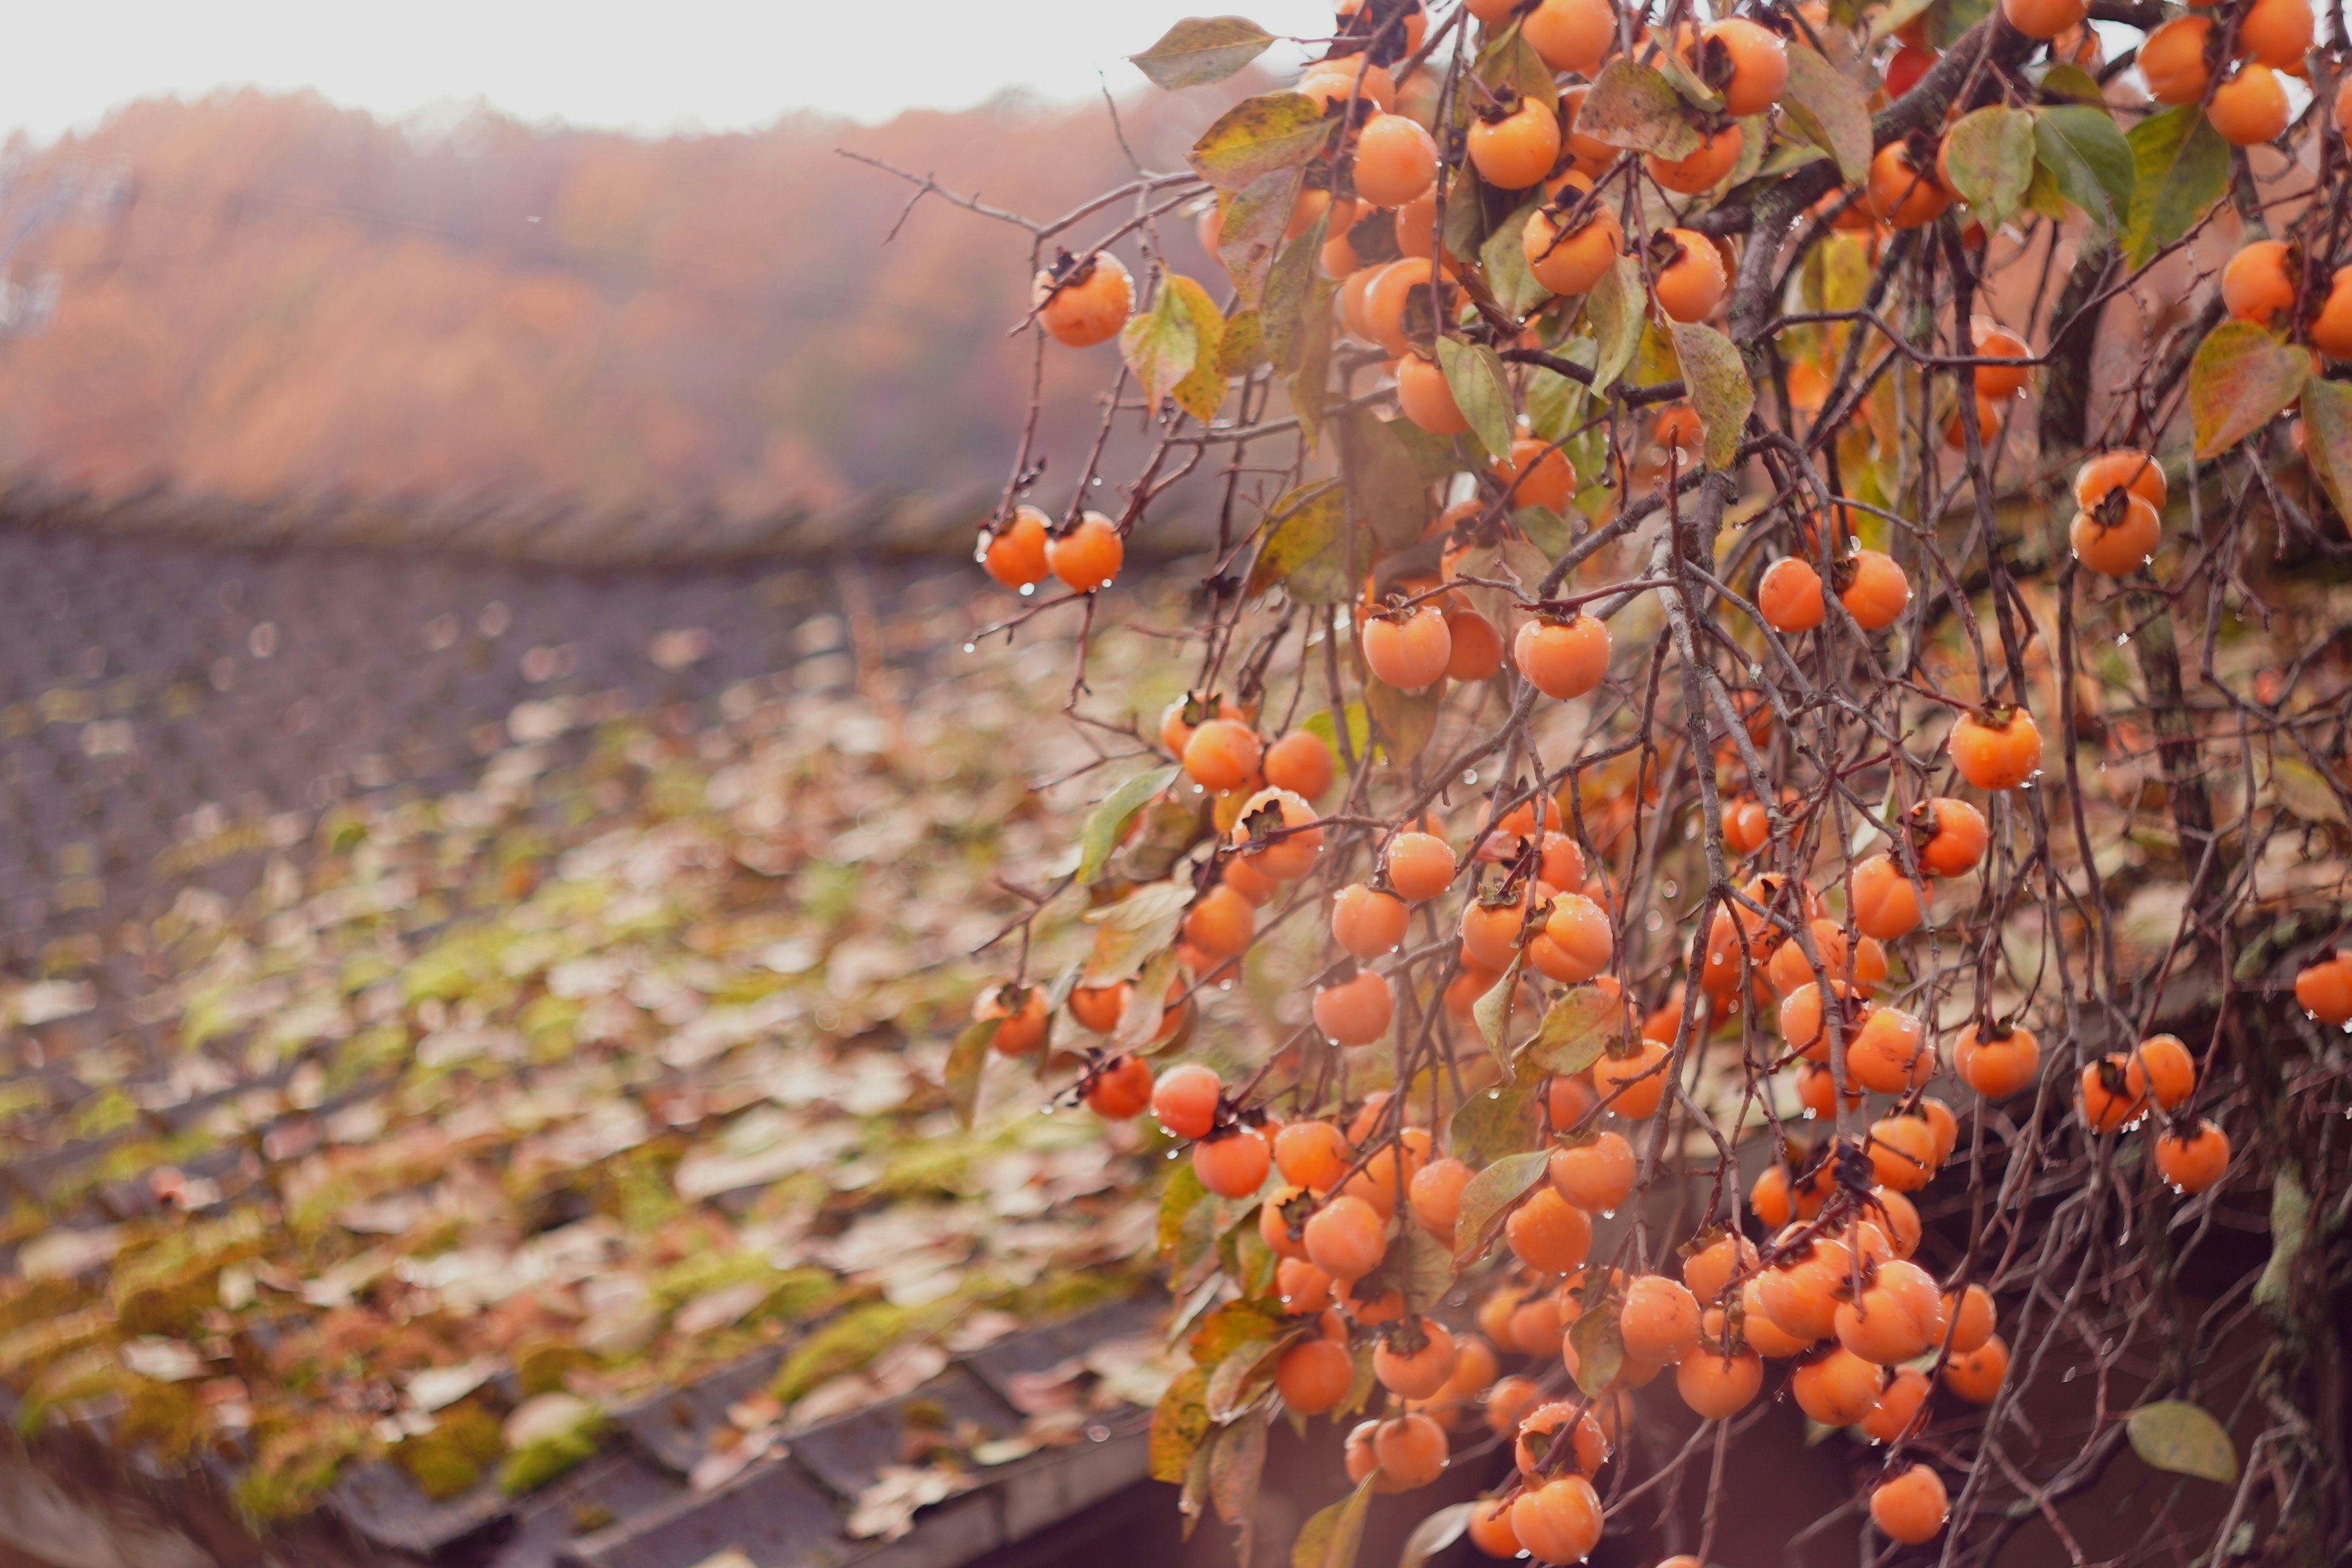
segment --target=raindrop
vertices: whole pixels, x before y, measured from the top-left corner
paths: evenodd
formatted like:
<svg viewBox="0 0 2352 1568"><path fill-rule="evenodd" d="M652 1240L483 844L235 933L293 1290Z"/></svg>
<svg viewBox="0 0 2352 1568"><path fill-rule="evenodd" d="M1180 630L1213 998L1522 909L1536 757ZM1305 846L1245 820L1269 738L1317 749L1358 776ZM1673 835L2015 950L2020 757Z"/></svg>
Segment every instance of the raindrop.
<svg viewBox="0 0 2352 1568"><path fill-rule="evenodd" d="M976 651L976 645L968 641L962 647L962 651L969 654L972 653Z"/></svg>
<svg viewBox="0 0 2352 1568"><path fill-rule="evenodd" d="M1475 785L1477 782L1477 774L1475 769L1465 772L1463 781L1465 785Z"/></svg>
<svg viewBox="0 0 2352 1568"><path fill-rule="evenodd" d="M2127 645L2131 640L2129 632L2118 633L2115 639L2116 645L2119 647Z"/></svg>
<svg viewBox="0 0 2352 1568"><path fill-rule="evenodd" d="M1035 584L1023 584L1018 591L1021 595L1025 596L1033 595L1035 590Z"/></svg>

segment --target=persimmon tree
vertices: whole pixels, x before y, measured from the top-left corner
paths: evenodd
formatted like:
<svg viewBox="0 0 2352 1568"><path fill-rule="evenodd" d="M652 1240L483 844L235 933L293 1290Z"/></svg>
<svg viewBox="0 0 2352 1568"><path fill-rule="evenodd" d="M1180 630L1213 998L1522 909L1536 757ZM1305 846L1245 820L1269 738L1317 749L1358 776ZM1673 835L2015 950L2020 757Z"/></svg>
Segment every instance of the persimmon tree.
<svg viewBox="0 0 2352 1568"><path fill-rule="evenodd" d="M1068 1097L1114 1119L1150 1110L1190 1157L1171 1170L1161 1249L1193 1364L1155 1419L1153 1469L1248 1547L1270 1419L1338 1417L1352 1492L1318 1512L1291 1549L1297 1568L1354 1561L1373 1492L1411 1490L1483 1453L1504 1479L1481 1500L1436 1510L1407 1561L1465 1533L1481 1552L1581 1562L1642 1499L1704 1497L1665 1524L1706 1562L1720 1542L1727 1447L1777 1400L1850 1446L1853 1500L1793 1545L1859 1531L1864 1560L1990 1561L2020 1531L2084 1559L2333 1562L2352 1509L2338 1334L2351 1206L2344 1025L2352 1015L2346 849L2352 349L2339 12L2316 48L2307 0L2229 0L2203 10L2084 0L1811 0L1711 13L1693 0L1355 0L1293 85L1241 98L1190 151L1054 220L1026 219L917 182L1029 234L1039 266L1027 323L1044 356L1095 352L1105 372L1101 428L1089 447L1047 452L1032 420L977 556L1027 597L991 635L1069 637L1070 713L1113 781L1040 910L1081 903L1096 940L1059 975L1031 972L1031 921L993 945L1006 977L982 997L950 1062L965 1103L990 1051L1034 1056ZM1185 695L1152 723L1108 709L1089 686L1087 635L1106 616L1149 616L1121 571L1179 508L1214 529L1187 612L1162 628ZM1200 88L1248 69L1276 40L1237 17L1187 21L1133 58L1160 87ZM2141 1467L2135 1509L2087 1553L2061 1511L2122 1463ZM1630 1438L1664 1400L1702 1420L1689 1442L1639 1465ZM1145 437L1130 471L1103 472L1112 435Z"/></svg>

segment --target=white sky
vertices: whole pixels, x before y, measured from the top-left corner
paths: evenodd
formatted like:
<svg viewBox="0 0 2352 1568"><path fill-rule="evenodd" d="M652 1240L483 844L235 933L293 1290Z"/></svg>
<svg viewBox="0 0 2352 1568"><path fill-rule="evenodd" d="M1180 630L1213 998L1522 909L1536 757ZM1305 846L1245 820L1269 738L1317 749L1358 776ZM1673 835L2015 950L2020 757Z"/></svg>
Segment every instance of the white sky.
<svg viewBox="0 0 2352 1568"><path fill-rule="evenodd" d="M96 124L110 110L146 95L197 96L220 87L314 88L334 102L396 117L423 107L478 99L523 120L656 132L693 126L723 131L763 124L793 109L813 109L878 121L907 107L963 108L1014 85L1064 100L1096 94L1097 67L1118 93L1147 85L1123 57L1145 49L1175 20L1188 15L1244 14L1278 35L1328 33L1328 0L69 0L15 8L0 56L0 132L20 128L43 140Z"/></svg>

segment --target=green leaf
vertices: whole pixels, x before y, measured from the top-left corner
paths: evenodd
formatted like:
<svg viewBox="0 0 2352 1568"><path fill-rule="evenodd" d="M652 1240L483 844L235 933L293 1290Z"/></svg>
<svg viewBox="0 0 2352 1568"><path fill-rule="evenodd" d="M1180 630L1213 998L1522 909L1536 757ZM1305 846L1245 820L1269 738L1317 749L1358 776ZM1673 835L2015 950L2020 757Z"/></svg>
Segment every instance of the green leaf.
<svg viewBox="0 0 2352 1568"><path fill-rule="evenodd" d="M1190 1161L1175 1161L1170 1179L1160 1194L1157 1215L1156 1238L1158 1253L1164 1264L1172 1261L1192 1210L1209 1196Z"/></svg>
<svg viewBox="0 0 2352 1568"><path fill-rule="evenodd" d="M2307 383L2301 396L2305 429L2307 462L2342 517L2352 518L2352 385L2315 378Z"/></svg>
<svg viewBox="0 0 2352 1568"><path fill-rule="evenodd" d="M1426 746L1434 731L1447 684L1442 679L1417 692L1403 692L1370 677L1365 681L1365 699L1374 732L1390 762L1401 765L1410 763Z"/></svg>
<svg viewBox="0 0 2352 1568"><path fill-rule="evenodd" d="M1463 1187L1454 1228L1454 1258L1457 1265L1465 1267L1484 1253L1505 1213L1547 1176L1550 1152L1539 1149L1504 1155L1480 1171Z"/></svg>
<svg viewBox="0 0 2352 1568"><path fill-rule="evenodd" d="M2037 161L2062 196L2112 230L2120 216L2130 214L2136 176L2134 150L2106 109L2083 105L2061 105L2042 110L2033 116Z"/></svg>
<svg viewBox="0 0 2352 1568"><path fill-rule="evenodd" d="M2315 824L2331 822L2352 826L2352 818L2347 818L2344 804L2321 773L2300 761L2285 756L2273 756L2270 765L2270 782L2280 805L2305 821Z"/></svg>
<svg viewBox="0 0 2352 1568"><path fill-rule="evenodd" d="M1368 526L1382 552L1402 550L1418 542L1426 521L1423 480L1411 449L1370 408L1358 408L1347 415L1338 426L1341 472L1347 482L1353 514ZM1358 567L1369 567L1370 561L1358 561Z"/></svg>
<svg viewBox="0 0 2352 1568"><path fill-rule="evenodd" d="M1589 394L1586 385L1550 370L1538 367L1528 371L1524 395L1532 434L1549 443L1564 440L1580 421ZM1591 369L1597 362L1597 345L1591 338L1578 337L1553 351L1560 357Z"/></svg>
<svg viewBox="0 0 2352 1568"><path fill-rule="evenodd" d="M1481 1166L1532 1145L1540 1127L1534 1083L1512 1082L1471 1095L1449 1121L1449 1133L1454 1156L1474 1166Z"/></svg>
<svg viewBox="0 0 2352 1568"><path fill-rule="evenodd" d="M1085 983L1095 987L1134 978L1146 963L1168 948L1193 895L1187 882L1170 880L1138 888L1118 902L1089 911L1082 918L1097 929L1085 972ZM1139 998L1148 1012L1155 1004L1149 996Z"/></svg>
<svg viewBox="0 0 2352 1568"><path fill-rule="evenodd" d="M1654 67L1688 104L1710 114L1720 112L1725 103L1721 93L1711 88L1685 65L1673 49L1664 49L1656 54Z"/></svg>
<svg viewBox="0 0 2352 1568"><path fill-rule="evenodd" d="M1206 1314L1191 1336L1186 1348L1195 1364L1209 1367L1223 1361L1251 1341L1276 1339L1295 1326L1282 1316L1255 1302L1235 1300L1224 1302Z"/></svg>
<svg viewBox="0 0 2352 1568"><path fill-rule="evenodd" d="M1204 1404L1209 1371L1196 1365L1179 1375L1168 1387L1155 1407L1150 1423L1149 1440L1149 1472L1152 1479L1170 1484L1181 1484L1210 1425Z"/></svg>
<svg viewBox="0 0 2352 1568"><path fill-rule="evenodd" d="M1514 317L1523 320L1552 296L1535 279L1528 265L1521 237L1528 216L1540 204L1531 200L1505 219L1485 241L1478 254L1488 289L1499 304Z"/></svg>
<svg viewBox="0 0 2352 1568"><path fill-rule="evenodd" d="M2067 204L2049 165L2037 157L2032 178L2028 186L2023 204L2027 209L2057 222L2063 222L2068 216ZM2102 200L2102 213L2095 213L2092 217L2105 228L2112 229L2112 225L2103 214L2105 205Z"/></svg>
<svg viewBox="0 0 2352 1568"><path fill-rule="evenodd" d="M1473 1004L1473 1019L1484 1039L1507 1074L1511 1069L1513 1051L1507 1043L1507 1027L1525 957L1516 954L1508 968L1494 985Z"/></svg>
<svg viewBox="0 0 2352 1568"><path fill-rule="evenodd" d="M1275 170L1232 195L1224 205L1216 250L1244 309L1258 306L1269 271L1285 244L1286 232L1303 184L1303 172L1294 167Z"/></svg>
<svg viewBox="0 0 2352 1568"><path fill-rule="evenodd" d="M1484 200L1481 195L1482 185L1474 167L1466 164L1455 172L1446 190L1441 235L1444 249L1451 255L1465 257L1477 254L1486 235Z"/></svg>
<svg viewBox="0 0 2352 1568"><path fill-rule="evenodd" d="M2136 1454L2150 1468L2227 1485L2236 1482L2240 1469L2233 1445L2221 1424L2200 1405L2185 1401L2162 1401L2138 1407L2127 1416L2127 1436Z"/></svg>
<svg viewBox="0 0 2352 1568"><path fill-rule="evenodd" d="M1456 405L1470 425L1471 431L1492 456L1508 453L1514 417L1513 396L1503 363L1493 348L1443 335L1436 342L1436 357Z"/></svg>
<svg viewBox="0 0 2352 1568"><path fill-rule="evenodd" d="M2292 1295L2294 1271L2310 1227L2311 1199L2295 1167L2283 1166L2274 1177L2270 1218L2272 1251L2252 1293L2252 1301L2275 1316L2283 1312Z"/></svg>
<svg viewBox="0 0 2352 1568"><path fill-rule="evenodd" d="M973 1021L957 1035L943 1070L943 1080L958 1123L968 1131L971 1126L982 1072L992 1040L1003 1020L1000 1016Z"/></svg>
<svg viewBox="0 0 2352 1568"><path fill-rule="evenodd" d="M2038 84L2044 94L2096 109L2103 116L2106 115L2103 90L2096 78L2078 66L2062 60L2051 64L2043 73Z"/></svg>
<svg viewBox="0 0 2352 1568"><path fill-rule="evenodd" d="M1773 178L1811 163L1829 160L1830 154L1820 146L1782 141L1773 145L1756 169L1757 176Z"/></svg>
<svg viewBox="0 0 2352 1568"><path fill-rule="evenodd" d="M1181 770L1172 764L1133 776L1119 784L1098 805L1083 827L1080 836L1081 855L1076 875L1081 883L1091 883L1098 878L1131 819L1150 800L1171 784Z"/></svg>
<svg viewBox="0 0 2352 1568"><path fill-rule="evenodd" d="M1474 75L1489 89L1509 88L1549 109L1556 109L1559 99L1552 70L1522 35L1521 27L1515 23L1505 28L1488 43L1474 66Z"/></svg>
<svg viewBox="0 0 2352 1568"><path fill-rule="evenodd" d="M1580 1358L1575 1378L1580 1388L1590 1396L1598 1397L1613 1382L1624 1363L1624 1352L1615 1309L1591 1306L1570 1330L1569 1337Z"/></svg>
<svg viewBox="0 0 2352 1568"><path fill-rule="evenodd" d="M1276 40L1255 24L1238 16L1180 20L1149 49L1128 58L1159 88L1172 89L1214 83L1231 77L1251 62Z"/></svg>
<svg viewBox="0 0 2352 1568"><path fill-rule="evenodd" d="M1221 361L1224 322L1221 311L1205 289L1193 279L1172 274L1164 279L1163 292L1175 294L1179 307L1188 317L1198 346L1195 363L1190 373L1170 388L1168 395L1185 412L1205 426L1213 419L1228 389Z"/></svg>
<svg viewBox="0 0 2352 1568"><path fill-rule="evenodd" d="M1465 1534L1474 1509L1495 1506L1490 1501L1481 1500L1447 1505L1421 1520L1407 1537L1401 1551L1398 1568L1423 1568L1429 1560Z"/></svg>
<svg viewBox="0 0 2352 1568"><path fill-rule="evenodd" d="M1855 185L1865 182L1874 146L1868 107L1864 92L1816 50L1800 46L1787 48L1788 78L1780 100L1782 109L1808 140L1832 154L1845 183Z"/></svg>
<svg viewBox="0 0 2352 1568"><path fill-rule="evenodd" d="M1360 757L1365 754L1370 740L1370 721L1361 703L1350 702L1343 710L1352 753ZM1300 721L1300 727L1316 735L1339 754L1337 730L1328 709L1318 709Z"/></svg>
<svg viewBox="0 0 2352 1568"><path fill-rule="evenodd" d="M1262 319L1255 309L1244 309L1226 320L1220 338L1216 360L1216 374L1228 381L1246 374L1267 363Z"/></svg>
<svg viewBox="0 0 2352 1568"><path fill-rule="evenodd" d="M1318 100L1297 92L1280 91L1245 99L1219 117L1192 146L1187 162L1206 182L1223 190L1240 190L1271 172L1305 163L1324 149L1337 121L1327 120Z"/></svg>
<svg viewBox="0 0 2352 1568"><path fill-rule="evenodd" d="M1549 1006L1536 1037L1519 1054L1519 1063L1559 1074L1576 1074L1596 1062L1611 1044L1622 1036L1626 1015L1622 999L1606 994L1598 986L1588 984L1572 987Z"/></svg>
<svg viewBox="0 0 2352 1568"><path fill-rule="evenodd" d="M1290 599L1307 604L1339 604L1349 598L1349 588L1341 543L1347 522L1345 493L1338 480L1323 480L1295 489L1277 500L1244 586L1244 597L1255 598L1277 584L1284 584Z"/></svg>
<svg viewBox="0 0 2352 1568"><path fill-rule="evenodd" d="M1688 155L1701 144L1701 138L1680 95L1663 74L1622 58L1603 67L1583 100L1577 117L1578 132L1607 143L1676 159Z"/></svg>
<svg viewBox="0 0 2352 1568"><path fill-rule="evenodd" d="M1218 1437L1211 1463L1209 1483L1210 1497L1219 1519L1238 1531L1237 1559L1243 1563L1250 1563L1254 1521L1266 1453L1266 1413L1261 1407L1224 1429Z"/></svg>
<svg viewBox="0 0 2352 1568"><path fill-rule="evenodd" d="M1712 468L1727 468L1735 463L1748 416L1753 405L1755 388L1739 353L1723 334L1701 323L1673 323L1672 339L1690 401L1702 424L1705 458Z"/></svg>
<svg viewBox="0 0 2352 1568"><path fill-rule="evenodd" d="M1326 281L1319 271L1319 253L1328 230L1328 213L1319 214L1307 229L1283 247L1268 271L1259 304L1268 354L1276 371L1287 376L1298 371L1305 362L1311 338L1318 330L1328 342L1330 314Z"/></svg>
<svg viewBox="0 0 2352 1568"><path fill-rule="evenodd" d="M1945 136L1944 157L1953 192L1976 209L1989 234L2020 207L2032 180L2036 153L2035 116L2025 110L1993 105L1972 112L1957 122Z"/></svg>
<svg viewBox="0 0 2352 1568"><path fill-rule="evenodd" d="M1527 506L1515 509L1512 514L1513 524L1547 563L1555 561L1566 551L1573 537L1566 521L1559 513L1546 506Z"/></svg>
<svg viewBox="0 0 2352 1568"><path fill-rule="evenodd" d="M1292 1568L1354 1568L1377 1472L1366 1477L1347 1498L1315 1513L1305 1522L1294 1542L1290 1558Z"/></svg>
<svg viewBox="0 0 2352 1568"><path fill-rule="evenodd" d="M2147 117L2126 134L2135 165L2126 245L2126 258L2134 267L2145 263L2156 251L2181 237L2225 192L2231 152L2198 105L2186 103Z"/></svg>
<svg viewBox="0 0 2352 1568"><path fill-rule="evenodd" d="M1180 1050L1188 1036L1182 1027L1171 1037L1154 1043L1165 1018L1164 999L1178 978L1182 961L1171 943L1181 916L1181 906L1167 922L1151 927L1136 939L1139 944L1160 942L1134 977L1134 984L1113 1030L1109 1045L1113 1051L1151 1056ZM1098 934L1097 962L1106 937ZM1162 882L1152 886L1164 888L1176 885Z"/></svg>
<svg viewBox="0 0 2352 1568"><path fill-rule="evenodd" d="M1318 283L1313 298L1316 315L1303 325L1299 367L1286 378L1286 390L1294 411L1299 420L1304 447L1309 457L1318 455L1324 422L1329 378L1329 365L1335 330L1328 305L1335 290L1326 283Z"/></svg>
<svg viewBox="0 0 2352 1568"><path fill-rule="evenodd" d="M1272 1376L1274 1365L1295 1336L1286 1335L1250 1341L1234 1349L1212 1372L1203 1400L1212 1421L1229 1421L1247 1405L1255 1389Z"/></svg>
<svg viewBox="0 0 2352 1568"><path fill-rule="evenodd" d="M1602 393L1615 384L1634 362L1642 339L1646 300L1639 267L1631 257L1620 256L1594 285L1585 300L1585 314L1593 330L1596 351L1593 388Z"/></svg>
<svg viewBox="0 0 2352 1568"><path fill-rule="evenodd" d="M2310 351L2284 342L2251 321L2229 320L2219 324L2200 345L2189 367L2188 393L2196 453L2200 459L2216 456L2261 428L2298 397L2312 370Z"/></svg>
<svg viewBox="0 0 2352 1568"><path fill-rule="evenodd" d="M1152 310L1130 320L1119 333L1122 354L1141 385L1146 402L1156 406L1160 398L1169 398L1204 425L1213 417L1226 391L1216 360L1223 323L1217 307L1200 285L1180 275L1165 273Z"/></svg>

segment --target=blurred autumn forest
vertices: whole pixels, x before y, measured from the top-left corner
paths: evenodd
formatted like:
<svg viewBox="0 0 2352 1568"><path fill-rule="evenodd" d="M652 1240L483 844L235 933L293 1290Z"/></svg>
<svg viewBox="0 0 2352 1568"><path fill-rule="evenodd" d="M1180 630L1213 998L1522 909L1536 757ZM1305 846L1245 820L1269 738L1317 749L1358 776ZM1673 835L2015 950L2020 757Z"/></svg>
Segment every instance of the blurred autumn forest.
<svg viewBox="0 0 2352 1568"><path fill-rule="evenodd" d="M10 482L111 498L158 489L206 500L509 498L664 517L798 517L814 543L884 514L915 533L938 532L991 505L1024 401L1029 343L1008 334L1026 303L1027 236L927 198L887 245L909 187L839 150L883 159L1026 216L1055 215L1128 170L1105 103L1046 106L1010 98L963 113L908 112L878 128L797 114L758 132L658 139L528 126L489 112L389 123L318 99L244 92L127 106L90 134L8 149L0 193L0 233L30 232L6 265L11 301L54 297L33 329L0 337L0 471ZM1045 449L1074 467L1093 430L1103 365L1093 354L1048 360ZM1216 106L1160 94L1147 107L1121 106L1128 142L1149 166L1173 167Z"/></svg>

